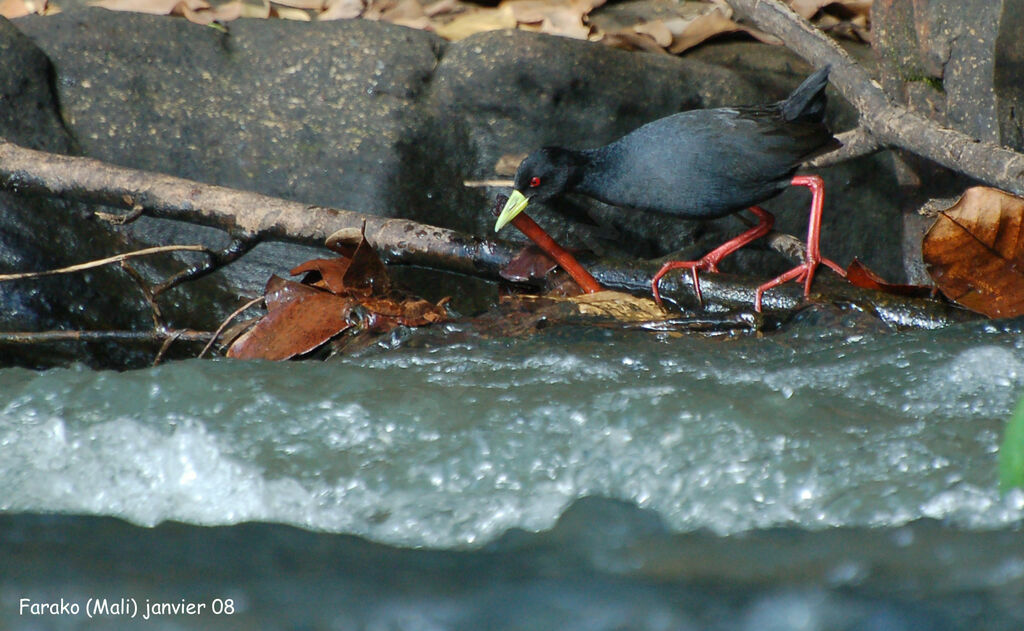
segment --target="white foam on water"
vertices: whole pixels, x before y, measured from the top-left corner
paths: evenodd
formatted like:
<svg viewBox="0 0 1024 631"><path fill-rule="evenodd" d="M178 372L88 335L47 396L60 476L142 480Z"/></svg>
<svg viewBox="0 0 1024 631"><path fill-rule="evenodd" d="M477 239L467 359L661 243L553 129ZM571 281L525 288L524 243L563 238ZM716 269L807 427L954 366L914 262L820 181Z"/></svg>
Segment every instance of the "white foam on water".
<svg viewBox="0 0 1024 631"><path fill-rule="evenodd" d="M1016 524L1024 518L1024 495L996 490L995 463L1003 423L1024 387L1024 353L1005 337L973 334L945 339L887 337L801 350L766 343L615 338L552 348L541 339L513 344L399 352L322 364L218 362L187 362L129 373L56 370L45 373L0 372L0 510L112 514L146 526L168 520L215 525L260 519L365 536L389 543L435 546L480 544L513 527L547 529L574 499L593 494L624 499L654 510L675 530L710 529L721 534L768 527L893 526L927 516L982 530Z"/></svg>

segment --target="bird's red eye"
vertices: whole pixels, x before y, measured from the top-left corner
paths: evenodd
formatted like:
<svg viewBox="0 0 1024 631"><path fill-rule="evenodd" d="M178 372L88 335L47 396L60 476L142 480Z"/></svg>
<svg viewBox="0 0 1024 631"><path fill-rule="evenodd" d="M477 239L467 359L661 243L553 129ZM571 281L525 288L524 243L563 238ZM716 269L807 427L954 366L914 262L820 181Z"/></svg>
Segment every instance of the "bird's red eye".
<svg viewBox="0 0 1024 631"><path fill-rule="evenodd" d="M530 181L529 185L532 189L533 188L540 186L542 180L538 177L533 177Z"/></svg>

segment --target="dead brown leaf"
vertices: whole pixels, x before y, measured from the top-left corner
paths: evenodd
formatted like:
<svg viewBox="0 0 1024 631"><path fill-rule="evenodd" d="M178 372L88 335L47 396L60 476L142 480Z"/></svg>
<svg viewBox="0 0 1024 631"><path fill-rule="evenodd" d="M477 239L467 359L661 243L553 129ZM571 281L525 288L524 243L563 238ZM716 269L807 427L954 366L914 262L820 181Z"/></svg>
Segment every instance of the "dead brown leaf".
<svg viewBox="0 0 1024 631"><path fill-rule="evenodd" d="M317 348L352 325L347 318L355 301L317 290L315 293L302 295L271 310L251 329L232 344L227 353L228 357L238 359L252 359L283 360L307 353Z"/></svg>
<svg viewBox="0 0 1024 631"><path fill-rule="evenodd" d="M351 257L351 261L344 275L344 284L347 290L369 293L384 294L390 290L391 284L387 269L371 245L364 238L360 243Z"/></svg>
<svg viewBox="0 0 1024 631"><path fill-rule="evenodd" d="M160 15L171 15L182 16L192 22L204 25L210 24L215 21L222 22L234 20L242 16L245 9L241 0L236 0L214 7L204 0L96 0L89 5L105 8L109 10L135 12Z"/></svg>
<svg viewBox="0 0 1024 631"><path fill-rule="evenodd" d="M640 34L649 36L656 44L662 48L668 48L672 43L674 38L673 34L663 20L653 20L653 21L641 23L633 27L633 31Z"/></svg>
<svg viewBox="0 0 1024 631"><path fill-rule="evenodd" d="M344 280L347 271L350 265L351 260L343 257L338 257L331 259L315 259L307 261L292 269L289 273L294 276L304 273L308 274L304 282L311 285L324 288L332 293L340 295L346 293L346 288ZM320 278L309 278L314 274Z"/></svg>
<svg viewBox="0 0 1024 631"><path fill-rule="evenodd" d="M391 290L391 283L385 267L361 230L334 233L329 240L332 249L342 252L342 256L332 259L313 259L291 269L293 275L304 275L301 283L273 275L268 281L263 295L268 313L246 333L240 336L231 344L227 355L234 358L283 360L308 353L355 326L360 338L392 330L399 326L423 326L447 319L446 299L436 304ZM349 344L339 344L337 348L350 348Z"/></svg>
<svg viewBox="0 0 1024 631"><path fill-rule="evenodd" d="M590 24L585 23L586 16L595 8L604 4L604 0L565 0L558 2L543 0L505 0L499 7L509 6L517 24L538 25L541 32L580 39L587 39L591 30Z"/></svg>
<svg viewBox="0 0 1024 631"><path fill-rule="evenodd" d="M841 5L844 9L857 16L868 16L873 0L789 0L789 4L791 9L805 19L809 19L815 16L821 9L833 4L837 5Z"/></svg>
<svg viewBox="0 0 1024 631"><path fill-rule="evenodd" d="M242 2L242 6L241 17L265 19L270 17L271 8L270 3L266 0L261 1L263 2L256 2L248 1Z"/></svg>
<svg viewBox="0 0 1024 631"><path fill-rule="evenodd" d="M371 298L361 301L361 305L368 311L393 321L386 331L397 325L412 326L423 326L447 319L447 313L443 306L443 303L435 304L419 298L404 298L398 299L387 297L389 298Z"/></svg>
<svg viewBox="0 0 1024 631"><path fill-rule="evenodd" d="M855 258L846 269L847 281L858 287L886 292L894 295L920 297L929 297L935 293L935 288L928 286L889 283L859 260Z"/></svg>
<svg viewBox="0 0 1024 631"><path fill-rule="evenodd" d="M589 294L581 294L570 299L577 305L581 314L594 317L598 316L620 322L628 323L665 320L669 314L650 298L634 296L630 294L608 290Z"/></svg>
<svg viewBox="0 0 1024 631"><path fill-rule="evenodd" d="M377 20L397 24L411 28L426 29L431 26L431 20L424 14L422 5L416 0L371 0L362 16L366 19Z"/></svg>
<svg viewBox="0 0 1024 631"><path fill-rule="evenodd" d="M939 289L950 299L974 311L993 317L1010 317L1024 314L1024 199L987 187L972 187L951 207L941 213L926 235L922 244L923 256L929 273Z"/></svg>
<svg viewBox="0 0 1024 631"><path fill-rule="evenodd" d="M318 293L322 293L317 289L309 285L282 278L276 275L272 275L266 286L264 296L266 305L268 310L274 310L284 306L286 304L302 297Z"/></svg>
<svg viewBox="0 0 1024 631"><path fill-rule="evenodd" d="M621 31L604 33L600 41L605 45L628 50L640 50L648 52L668 54L665 47L661 46L649 35L639 33L632 29L626 29Z"/></svg>
<svg viewBox="0 0 1024 631"><path fill-rule="evenodd" d="M364 0L328 0L325 10L317 16L317 20L325 20L350 19L358 17L363 13L365 6Z"/></svg>
<svg viewBox="0 0 1024 631"><path fill-rule="evenodd" d="M123 11L162 15L171 15L180 4L192 11L211 7L205 0L97 0L89 4L92 6L96 6L115 11Z"/></svg>
<svg viewBox="0 0 1024 631"><path fill-rule="evenodd" d="M312 21L312 14L306 10L283 6L279 6L275 4L271 4L270 9L270 17L296 21Z"/></svg>
<svg viewBox="0 0 1024 631"><path fill-rule="evenodd" d="M681 18L666 20L665 25L673 35L673 43L667 48L670 53L678 54L695 46L715 36L727 33L744 32L763 42L771 44L782 44L781 40L761 31L741 25L731 19L731 10L716 7L715 9L691 19Z"/></svg>
<svg viewBox="0 0 1024 631"><path fill-rule="evenodd" d="M338 231L330 235L326 242L328 248L342 255L342 260L347 260L346 266L342 273L341 281L332 284L338 289L332 289L335 293L356 292L366 295L371 293L384 294L390 290L390 278L386 267L380 259L372 245L365 238L364 229L347 229ZM292 271L293 276L308 270L300 269L312 261Z"/></svg>
<svg viewBox="0 0 1024 631"><path fill-rule="evenodd" d="M515 28L517 23L510 6L504 5L494 8L468 8L464 11L453 16L448 16L434 21L433 28L438 35L451 41L457 41L477 33L482 32Z"/></svg>
<svg viewBox="0 0 1024 631"><path fill-rule="evenodd" d="M206 25L215 22L226 22L241 18L243 11L243 4L241 0L234 0L234 1L213 7L202 8L195 10L189 8L183 3L178 6L172 14L179 14L194 23Z"/></svg>
<svg viewBox="0 0 1024 631"><path fill-rule="evenodd" d="M316 11L321 11L325 9L324 0L274 0L275 4L297 9Z"/></svg>
<svg viewBox="0 0 1024 631"><path fill-rule="evenodd" d="M557 267L557 263L541 249L532 244L525 247L505 266L499 272L500 278L513 282L527 282L543 278Z"/></svg>
<svg viewBox="0 0 1024 631"><path fill-rule="evenodd" d="M0 16L9 19L13 19L22 17L33 14L45 14L47 6L46 1L22 0L0 0Z"/></svg>
<svg viewBox="0 0 1024 631"><path fill-rule="evenodd" d="M434 17L438 15L443 15L459 11L461 8L459 0L436 0L436 1L423 6L423 13L429 17Z"/></svg>

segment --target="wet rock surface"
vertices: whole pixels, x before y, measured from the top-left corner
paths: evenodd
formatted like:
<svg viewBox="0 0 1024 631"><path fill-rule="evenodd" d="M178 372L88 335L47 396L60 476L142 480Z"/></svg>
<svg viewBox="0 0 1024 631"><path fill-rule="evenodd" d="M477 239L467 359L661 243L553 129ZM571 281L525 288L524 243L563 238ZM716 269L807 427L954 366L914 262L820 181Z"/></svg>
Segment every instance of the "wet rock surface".
<svg viewBox="0 0 1024 631"><path fill-rule="evenodd" d="M740 43L709 46L686 58L621 51L590 43L519 31L482 33L452 44L426 32L365 20L307 23L278 20L237 20L224 33L179 19L86 8L51 16L22 18L0 30L4 47L14 40L41 61L35 64L5 64L0 81L22 81L40 105L30 107L58 140L47 145L4 132L13 141L57 151L76 151L105 161L306 202L416 220L486 235L491 232L490 199L501 190L463 187L465 179L494 178L497 159L548 144L582 147L606 143L650 120L689 108L764 102L783 98L811 69L783 49ZM822 171L828 187L822 245L826 255L845 263L857 255L887 277L901 276L900 219L889 206L896 180L884 176L885 157L872 157ZM555 209L598 222L596 230L539 208L536 217L559 239L615 255L656 257L690 246L686 253L696 255L744 227L735 217L704 224L639 213L628 213L577 197ZM255 294L271 273L315 255L316 250L266 243L210 282L228 292ZM144 245L197 242L223 248L225 236L177 223L144 220L118 232ZM779 214L778 228L800 235L806 230L809 195L793 190L766 205ZM766 274L788 267L778 254L753 248L725 263L723 270ZM851 126L856 114L833 94L829 115L836 132ZM24 270L32 259L28 249L7 255L8 270ZM194 292L185 288L176 301L185 317Z"/></svg>
<svg viewBox="0 0 1024 631"><path fill-rule="evenodd" d="M141 296L124 275L108 269L99 269L74 276L59 276L6 282L0 285L0 326L4 331L37 330L109 326L131 328L139 324L147 314ZM3 190L0 194L0 273L46 270L104 256L125 247L124 241L104 226L87 218L88 210L82 206L53 199L30 197ZM76 145L65 128L50 84L55 73L47 57L8 21L0 19L0 57L5 61L0 76L0 137L27 147L50 152L73 153ZM34 365L45 360L30 349L0 344L0 366L15 363ZM93 347L72 344L46 350L57 354L88 359L94 356Z"/></svg>

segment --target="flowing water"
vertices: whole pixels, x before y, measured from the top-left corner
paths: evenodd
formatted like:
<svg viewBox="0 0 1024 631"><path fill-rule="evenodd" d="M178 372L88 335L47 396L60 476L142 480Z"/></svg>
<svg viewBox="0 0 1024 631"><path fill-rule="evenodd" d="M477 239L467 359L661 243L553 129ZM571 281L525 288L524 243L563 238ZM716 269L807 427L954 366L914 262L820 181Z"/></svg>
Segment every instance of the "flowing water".
<svg viewBox="0 0 1024 631"><path fill-rule="evenodd" d="M1023 324L1012 321L897 334L808 327L762 336L721 337L555 328L522 340L477 340L439 348L401 346L323 363L184 361L126 373L83 369L0 370L0 629L131 628L140 621L109 614L90 620L83 610L92 596L158 601L220 602L221 613L157 615L163 628L462 629L1024 629L1024 493L997 491L997 457L1004 424L1024 389ZM33 614L20 609L23 597L31 602L74 601L83 609L78 615Z"/></svg>

